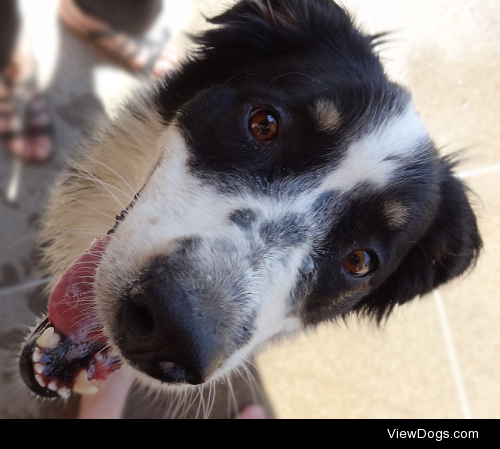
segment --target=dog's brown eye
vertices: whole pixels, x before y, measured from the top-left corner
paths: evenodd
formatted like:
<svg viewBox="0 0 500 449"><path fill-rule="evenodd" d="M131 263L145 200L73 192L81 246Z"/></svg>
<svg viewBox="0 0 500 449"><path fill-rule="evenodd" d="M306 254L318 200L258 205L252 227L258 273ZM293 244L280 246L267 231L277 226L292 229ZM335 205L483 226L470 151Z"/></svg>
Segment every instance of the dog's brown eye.
<svg viewBox="0 0 500 449"><path fill-rule="evenodd" d="M347 256L344 260L344 266L349 274L355 277L363 277L369 274L373 270L375 263L374 257L369 253L363 250L359 250L352 253Z"/></svg>
<svg viewBox="0 0 500 449"><path fill-rule="evenodd" d="M258 140L264 142L270 142L277 137L279 130L279 123L278 119L273 112L263 109L259 109L252 112L249 119L249 129L253 137Z"/></svg>

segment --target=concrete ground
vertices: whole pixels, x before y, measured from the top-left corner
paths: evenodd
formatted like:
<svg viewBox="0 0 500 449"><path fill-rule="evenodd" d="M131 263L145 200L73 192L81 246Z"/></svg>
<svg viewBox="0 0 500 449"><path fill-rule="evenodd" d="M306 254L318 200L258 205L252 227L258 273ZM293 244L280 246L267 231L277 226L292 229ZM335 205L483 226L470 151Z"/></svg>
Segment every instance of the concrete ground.
<svg viewBox="0 0 500 449"><path fill-rule="evenodd" d="M265 390L279 418L500 418L500 384L498 380L500 344L500 276L500 200L494 180L500 175L500 57L500 5L493 0L405 0L344 0L364 29L371 33L389 30L397 31L392 40L381 49L390 77L411 88L417 106L433 137L446 154L465 148L460 173L471 188L485 243L485 251L473 273L429 296L402 308L380 330L371 324L352 320L346 325L328 326L260 356L257 361ZM75 38L58 25L56 13L57 0L21 0L26 29L32 38L42 80L47 90L56 124L58 153L53 162L38 168L24 167L18 200L10 205L5 199L14 164L0 147L0 417L47 417L64 415L60 409L44 408L27 393L17 379L14 348L22 338L23 330L44 307L43 287L34 244L37 225L43 204L64 160L88 134L93 122L103 113L111 113L115 105L136 83L89 45ZM210 15L224 6L220 1L169 0L167 11L161 20L175 30L196 30L203 26L202 14ZM187 41L179 34L179 46ZM139 416L132 410L129 416Z"/></svg>

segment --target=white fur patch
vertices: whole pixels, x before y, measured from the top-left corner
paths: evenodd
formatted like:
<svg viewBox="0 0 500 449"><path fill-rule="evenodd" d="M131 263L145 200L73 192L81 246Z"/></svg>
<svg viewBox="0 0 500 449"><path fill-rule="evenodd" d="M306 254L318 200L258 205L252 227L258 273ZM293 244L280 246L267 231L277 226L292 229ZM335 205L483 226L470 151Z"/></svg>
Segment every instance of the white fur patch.
<svg viewBox="0 0 500 449"><path fill-rule="evenodd" d="M409 103L404 113L398 116L390 117L374 130L368 134L362 136L351 144L345 157L338 166L325 180L321 190L328 191L332 190L344 192L350 191L360 184L367 183L379 189L384 188L405 159L413 158L420 145L428 139L428 134L420 117L414 109L413 103Z"/></svg>

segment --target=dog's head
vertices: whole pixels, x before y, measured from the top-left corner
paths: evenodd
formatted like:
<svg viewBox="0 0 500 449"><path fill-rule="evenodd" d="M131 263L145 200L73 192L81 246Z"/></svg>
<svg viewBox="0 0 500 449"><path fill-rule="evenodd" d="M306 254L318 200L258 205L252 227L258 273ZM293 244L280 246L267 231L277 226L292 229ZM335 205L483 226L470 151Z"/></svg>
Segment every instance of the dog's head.
<svg viewBox="0 0 500 449"><path fill-rule="evenodd" d="M158 146L163 152L148 180L105 243L93 285L101 328L125 361L148 378L171 384L201 384L223 377L268 341L355 312L382 319L398 304L402 304L463 273L475 260L481 245L475 217L461 182L453 174L453 164L439 156L406 90L388 79L373 48L375 41L358 30L345 10L330 0L244 0L212 21L217 26L198 38L199 50L156 94L153 101L163 120Z"/></svg>

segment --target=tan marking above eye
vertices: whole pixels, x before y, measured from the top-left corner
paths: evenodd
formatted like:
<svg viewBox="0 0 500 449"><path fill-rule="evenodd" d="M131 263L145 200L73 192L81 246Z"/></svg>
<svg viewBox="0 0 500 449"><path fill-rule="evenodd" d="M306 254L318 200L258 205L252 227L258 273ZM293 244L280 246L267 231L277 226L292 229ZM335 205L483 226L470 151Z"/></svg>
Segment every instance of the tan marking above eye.
<svg viewBox="0 0 500 449"><path fill-rule="evenodd" d="M340 113L335 105L332 101L324 99L320 99L315 103L313 107L312 112L319 126L319 129L323 131L333 132L337 130L341 123L341 118Z"/></svg>
<svg viewBox="0 0 500 449"><path fill-rule="evenodd" d="M253 137L257 140L264 142L270 142L276 138L279 132L279 121L274 112L264 109L257 109L251 113L249 120L249 129Z"/></svg>
<svg viewBox="0 0 500 449"><path fill-rule="evenodd" d="M385 215L388 220L390 227L397 228L403 226L409 218L409 213L407 208L402 204L396 201L388 201L385 205L385 209L384 211Z"/></svg>
<svg viewBox="0 0 500 449"><path fill-rule="evenodd" d="M344 267L351 276L358 277L363 277L369 274L373 269L375 265L375 261L371 254L366 251L362 250L358 250L347 255L343 263Z"/></svg>

